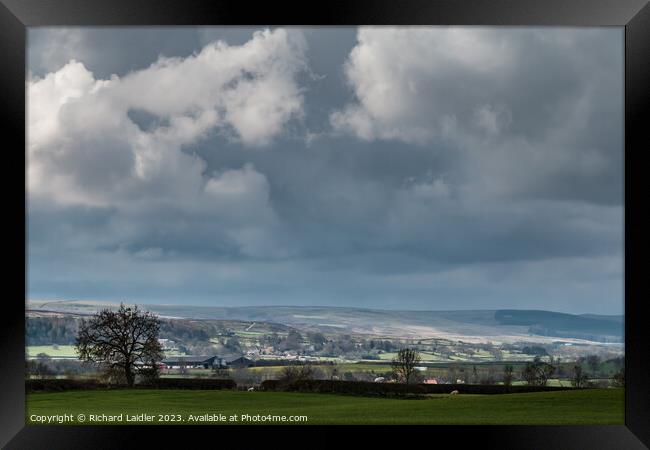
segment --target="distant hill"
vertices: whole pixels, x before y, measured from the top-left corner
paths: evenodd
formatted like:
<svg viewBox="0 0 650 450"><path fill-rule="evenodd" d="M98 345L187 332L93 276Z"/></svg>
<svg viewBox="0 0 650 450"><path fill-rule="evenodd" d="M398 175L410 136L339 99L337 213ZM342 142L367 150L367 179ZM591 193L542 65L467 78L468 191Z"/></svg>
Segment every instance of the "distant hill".
<svg viewBox="0 0 650 450"><path fill-rule="evenodd" d="M545 342L560 341L623 342L623 316L578 315L536 310L468 310L446 311L402 311L339 307L315 306L262 306L226 307L171 305L141 305L160 316L204 320L232 320L276 323L306 330L317 330L325 332L352 333L410 338L438 338L471 342L487 341L502 342L530 341ZM83 301L44 301L30 300L26 308L34 314L42 314L46 311L74 314L91 314L100 309L118 307L115 303Z"/></svg>
<svg viewBox="0 0 650 450"><path fill-rule="evenodd" d="M622 340L624 328L622 316L576 315L540 310L497 310L494 317L500 324L509 325L528 326L531 334L547 336L566 337L598 341L608 340L612 341Z"/></svg>

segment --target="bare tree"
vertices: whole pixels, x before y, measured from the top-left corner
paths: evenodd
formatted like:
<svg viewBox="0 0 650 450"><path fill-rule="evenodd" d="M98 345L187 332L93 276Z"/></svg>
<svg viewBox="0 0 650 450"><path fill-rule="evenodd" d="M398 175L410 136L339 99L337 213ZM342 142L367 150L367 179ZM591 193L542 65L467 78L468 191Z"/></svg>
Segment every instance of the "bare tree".
<svg viewBox="0 0 650 450"><path fill-rule="evenodd" d="M187 375L188 373L186 358L182 356L178 358L178 361L179 365L178 366L180 375Z"/></svg>
<svg viewBox="0 0 650 450"><path fill-rule="evenodd" d="M37 378L48 378L54 376L55 372L45 363L43 359L37 360L30 360L26 361L26 372L28 376L34 376Z"/></svg>
<svg viewBox="0 0 650 450"><path fill-rule="evenodd" d="M476 384L477 383L479 382L479 377L477 369L475 365L473 365L472 368L472 383Z"/></svg>
<svg viewBox="0 0 650 450"><path fill-rule="evenodd" d="M399 378L401 380L408 384L413 378L417 365L421 360L420 354L414 349L405 348L398 351L396 358L392 362L392 368Z"/></svg>
<svg viewBox="0 0 650 450"><path fill-rule="evenodd" d="M162 349L158 339L160 323L156 316L150 313L139 310L137 306L131 308L122 304L116 312L105 308L90 319L81 321L75 344L80 359L84 361L98 363L104 366L107 371L122 373L127 384L133 386L136 374L146 370L158 373L155 369L157 362L162 359Z"/></svg>
<svg viewBox="0 0 650 450"><path fill-rule="evenodd" d="M573 367L573 375L571 381L572 386L579 388L587 386L588 378L584 372L581 366L578 364Z"/></svg>
<svg viewBox="0 0 650 450"><path fill-rule="evenodd" d="M546 386L548 380L555 371L555 366L540 360L542 359L537 355L532 363L527 363L522 372L522 376L528 385Z"/></svg>
<svg viewBox="0 0 650 450"><path fill-rule="evenodd" d="M450 383L457 383L459 367L457 363L453 363L448 366L447 375L448 379Z"/></svg>
<svg viewBox="0 0 650 450"><path fill-rule="evenodd" d="M299 365L295 365L285 366L282 371L279 379L288 382L292 382L306 380L310 380L315 378L315 374L313 366L310 364L303 364Z"/></svg>
<svg viewBox="0 0 650 450"><path fill-rule="evenodd" d="M514 378L513 370L513 366L511 365L506 365L504 368L503 377L503 381L504 385L509 386L511 386Z"/></svg>
<svg viewBox="0 0 650 450"><path fill-rule="evenodd" d="M625 369L624 367L614 374L613 378L613 382L614 386L619 387L624 387L625 383Z"/></svg>

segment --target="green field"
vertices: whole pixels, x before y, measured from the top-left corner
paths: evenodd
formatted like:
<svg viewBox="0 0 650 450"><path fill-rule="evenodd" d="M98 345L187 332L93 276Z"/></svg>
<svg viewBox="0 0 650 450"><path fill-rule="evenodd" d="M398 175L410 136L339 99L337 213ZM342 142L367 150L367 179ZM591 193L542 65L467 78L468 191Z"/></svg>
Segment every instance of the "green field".
<svg viewBox="0 0 650 450"><path fill-rule="evenodd" d="M36 357L39 353L44 353L51 357L77 357L75 349L73 345L49 345L45 346L27 346L27 357Z"/></svg>
<svg viewBox="0 0 650 450"><path fill-rule="evenodd" d="M307 424L624 424L624 393L622 389L595 389L591 390L499 395L433 395L426 399L418 400L373 398L327 394L286 393L282 392L210 391L166 390L116 390L33 393L27 396L26 422L34 424L33 415L73 414L73 424L80 413L87 417L85 424L96 424L88 422L90 414L124 415L122 423L126 423L126 415L151 414L156 418L152 423L158 423L158 414L180 415L182 424L188 424L188 415L215 414L221 413L226 416L246 414L303 415L308 417Z"/></svg>

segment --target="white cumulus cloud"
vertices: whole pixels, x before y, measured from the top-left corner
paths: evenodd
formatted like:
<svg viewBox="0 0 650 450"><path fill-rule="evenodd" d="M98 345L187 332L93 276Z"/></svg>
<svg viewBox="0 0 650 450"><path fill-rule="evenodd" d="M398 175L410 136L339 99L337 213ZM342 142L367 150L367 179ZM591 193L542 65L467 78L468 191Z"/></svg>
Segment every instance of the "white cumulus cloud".
<svg viewBox="0 0 650 450"><path fill-rule="evenodd" d="M353 133L365 140L384 139L397 139L409 142L421 142L429 140L443 131L448 120L456 115L479 83L484 87L482 82L509 68L513 63L513 43L502 33L485 29L434 27L363 27L358 30L357 44L351 51L345 66L346 76L357 100L331 115L331 122L336 129ZM460 72L464 77L457 77Z"/></svg>
<svg viewBox="0 0 650 450"><path fill-rule="evenodd" d="M303 94L296 77L305 69L305 43L299 32L277 29L256 32L244 45L230 46L220 40L207 45L199 52L184 58L161 58L149 67L105 80L98 79L80 62L72 60L55 72L28 81L28 191L30 202L58 207L100 207L118 211L118 216L152 215L172 206L182 211L213 223L216 236L231 236L245 253L273 253L269 230L277 221L270 203L268 180L251 165L209 174L205 161L187 149L212 132L250 147L263 147L281 133L288 122L303 115ZM133 113L151 116L153 125L145 126L132 118ZM138 217L143 226L129 233L145 233L152 224L143 217ZM168 233L182 228L168 226Z"/></svg>

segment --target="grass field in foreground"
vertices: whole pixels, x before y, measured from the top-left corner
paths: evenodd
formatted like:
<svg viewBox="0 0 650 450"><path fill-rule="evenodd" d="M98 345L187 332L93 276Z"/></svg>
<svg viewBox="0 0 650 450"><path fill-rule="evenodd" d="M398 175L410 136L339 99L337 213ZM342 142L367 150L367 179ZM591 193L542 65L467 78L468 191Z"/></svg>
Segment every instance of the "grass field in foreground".
<svg viewBox="0 0 650 450"><path fill-rule="evenodd" d="M274 392L217 391L159 390L137 390L75 391L52 393L32 393L27 396L27 423L36 423L29 418L36 415L72 414L76 418L79 414L134 415L143 413L152 414L180 414L187 425L188 414L222 413L227 416L239 414L307 415L307 424L624 424L624 389L605 389L498 395L434 395L427 399L417 400L373 398L340 395Z"/></svg>

